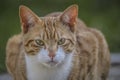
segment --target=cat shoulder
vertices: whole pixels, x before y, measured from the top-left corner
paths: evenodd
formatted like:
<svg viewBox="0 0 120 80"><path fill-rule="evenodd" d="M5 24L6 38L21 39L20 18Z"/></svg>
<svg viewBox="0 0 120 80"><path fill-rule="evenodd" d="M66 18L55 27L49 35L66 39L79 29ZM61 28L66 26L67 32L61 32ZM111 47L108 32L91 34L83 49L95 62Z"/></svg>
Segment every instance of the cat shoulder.
<svg viewBox="0 0 120 80"><path fill-rule="evenodd" d="M12 73L13 71L14 73L15 67L17 56L19 53L19 49L22 41L21 38L21 34L17 35L15 35L8 40L6 48L6 64L8 70L10 70L8 71Z"/></svg>
<svg viewBox="0 0 120 80"><path fill-rule="evenodd" d="M15 51L16 49L20 44L22 42L21 37L22 37L21 34L17 34L19 35L15 35L8 40L6 50L7 52L11 51Z"/></svg>

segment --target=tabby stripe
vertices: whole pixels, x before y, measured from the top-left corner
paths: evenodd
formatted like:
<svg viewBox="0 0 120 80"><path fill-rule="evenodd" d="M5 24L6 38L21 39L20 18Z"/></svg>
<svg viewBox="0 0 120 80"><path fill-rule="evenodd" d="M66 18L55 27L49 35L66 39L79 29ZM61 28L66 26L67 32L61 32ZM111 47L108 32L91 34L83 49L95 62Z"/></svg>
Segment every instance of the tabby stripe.
<svg viewBox="0 0 120 80"><path fill-rule="evenodd" d="M47 39L51 38L49 36L49 30L48 32L46 25L45 27L45 31L46 35L43 36L46 36Z"/></svg>
<svg viewBox="0 0 120 80"><path fill-rule="evenodd" d="M56 27L55 30L54 36L55 40L58 40L58 34L56 32Z"/></svg>
<svg viewBox="0 0 120 80"><path fill-rule="evenodd" d="M26 42L25 45L25 46L29 46L30 43L34 41L35 40L30 40Z"/></svg>

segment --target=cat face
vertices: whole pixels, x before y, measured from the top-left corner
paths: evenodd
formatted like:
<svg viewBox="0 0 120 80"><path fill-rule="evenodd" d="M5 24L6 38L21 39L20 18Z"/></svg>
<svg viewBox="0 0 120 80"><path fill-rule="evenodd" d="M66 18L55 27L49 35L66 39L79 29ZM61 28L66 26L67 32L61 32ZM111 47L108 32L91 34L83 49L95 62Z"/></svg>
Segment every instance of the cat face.
<svg viewBox="0 0 120 80"><path fill-rule="evenodd" d="M24 6L21 6L20 9L20 17L22 26L23 36L23 40L25 52L25 56L26 54L27 58L33 60L30 62L36 62L48 67L53 66L57 66L64 63L66 60L67 59L71 58L73 52L75 47L75 34L74 36L75 30L75 25L77 14L77 6L73 6L64 11L63 14L60 15L56 17L44 17L40 18L35 15L31 10Z"/></svg>

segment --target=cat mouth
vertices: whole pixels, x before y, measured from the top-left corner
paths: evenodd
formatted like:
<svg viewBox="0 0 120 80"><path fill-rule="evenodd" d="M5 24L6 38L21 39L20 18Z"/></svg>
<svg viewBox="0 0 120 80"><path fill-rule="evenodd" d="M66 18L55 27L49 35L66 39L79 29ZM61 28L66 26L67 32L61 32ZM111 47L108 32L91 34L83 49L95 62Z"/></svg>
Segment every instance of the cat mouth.
<svg viewBox="0 0 120 80"><path fill-rule="evenodd" d="M48 60L47 65L49 65L49 67L55 67L60 63L56 61L51 61L53 60L49 61Z"/></svg>
<svg viewBox="0 0 120 80"><path fill-rule="evenodd" d="M59 63L55 61L50 60L52 61L50 61L46 63L52 66L57 65Z"/></svg>

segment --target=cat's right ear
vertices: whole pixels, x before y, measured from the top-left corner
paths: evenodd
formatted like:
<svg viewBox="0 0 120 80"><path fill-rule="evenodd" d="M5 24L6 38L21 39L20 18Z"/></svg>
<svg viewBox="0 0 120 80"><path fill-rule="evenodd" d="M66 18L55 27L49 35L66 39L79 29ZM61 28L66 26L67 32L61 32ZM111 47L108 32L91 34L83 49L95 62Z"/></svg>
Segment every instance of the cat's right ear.
<svg viewBox="0 0 120 80"><path fill-rule="evenodd" d="M40 21L39 17L27 7L22 5L19 7L19 15L22 28L22 30L24 34L28 32L28 30L34 26L36 22L37 23L39 21Z"/></svg>

